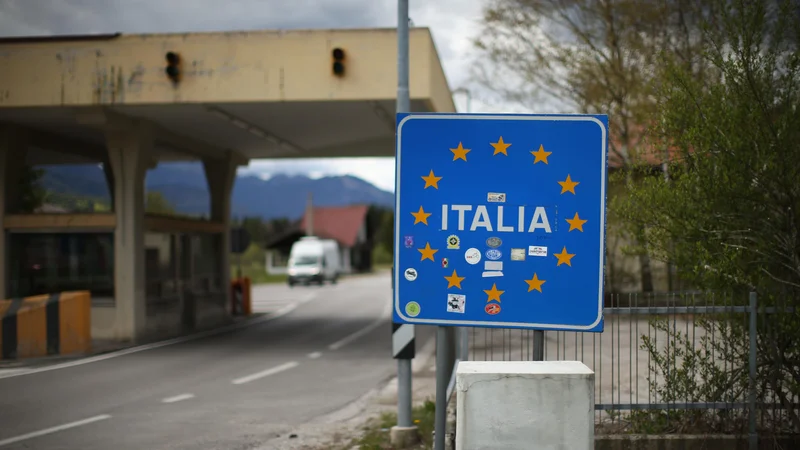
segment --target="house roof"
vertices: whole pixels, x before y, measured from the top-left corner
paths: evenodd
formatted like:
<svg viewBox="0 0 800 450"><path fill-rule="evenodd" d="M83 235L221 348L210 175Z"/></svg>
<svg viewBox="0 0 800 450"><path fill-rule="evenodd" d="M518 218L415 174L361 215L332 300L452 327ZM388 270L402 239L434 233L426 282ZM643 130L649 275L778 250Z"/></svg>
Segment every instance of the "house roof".
<svg viewBox="0 0 800 450"><path fill-rule="evenodd" d="M359 231L366 218L368 206L364 205L353 205L342 207L313 207L313 231L315 235L323 238L334 239L338 241L340 245L347 247L351 247L356 244ZM306 216L304 215L299 224L300 230L304 230L306 223Z"/></svg>

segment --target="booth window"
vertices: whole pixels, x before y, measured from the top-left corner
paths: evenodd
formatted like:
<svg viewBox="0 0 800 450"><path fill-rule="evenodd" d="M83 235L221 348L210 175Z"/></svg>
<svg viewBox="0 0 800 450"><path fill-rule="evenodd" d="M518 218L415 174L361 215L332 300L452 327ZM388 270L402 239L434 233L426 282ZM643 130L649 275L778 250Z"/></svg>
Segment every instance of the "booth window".
<svg viewBox="0 0 800 450"><path fill-rule="evenodd" d="M20 297L78 290L90 290L94 304L114 301L114 241L112 233L9 233L7 241L9 249L8 268L8 297Z"/></svg>

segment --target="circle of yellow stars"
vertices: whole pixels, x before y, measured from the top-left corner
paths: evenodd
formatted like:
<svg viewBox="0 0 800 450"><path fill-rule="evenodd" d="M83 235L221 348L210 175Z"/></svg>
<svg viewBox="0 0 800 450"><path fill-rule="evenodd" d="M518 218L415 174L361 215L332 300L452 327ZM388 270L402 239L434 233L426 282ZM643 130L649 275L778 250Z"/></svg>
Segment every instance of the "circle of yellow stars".
<svg viewBox="0 0 800 450"><path fill-rule="evenodd" d="M577 195L575 188L581 183L572 179L568 172L564 181L557 181L561 188L560 195L568 194ZM489 143L493 150L493 156L501 155L508 156L508 150L512 143L507 142L500 135L496 142ZM534 157L533 164L541 163L548 165L548 159L554 152L546 151L542 143L537 150L531 150L530 154ZM449 149L453 155L452 162L462 160L467 163L467 154L473 150L464 147L463 142L458 142L457 146ZM438 190L439 183L444 177L436 175L432 168L428 174L421 177L424 182L424 189L432 188ZM571 261L575 254L569 253L565 245L560 252L552 254L557 260L556 267L564 265L572 267ZM542 287L547 281L539 278L536 272L530 279L523 280L527 285L527 292L536 291L543 294ZM455 268L450 276L443 276L448 283L447 289L453 288L462 289L461 283L467 278L458 274ZM576 231L583 232L583 225L588 221L580 218L579 213L575 212L574 217L565 219L570 226L568 232ZM417 212L410 212L414 218L414 225L420 224L428 226L428 218L433 214L425 211L421 204ZM426 242L425 247L417 249L421 255L420 261L428 260L435 262L434 256L439 250L431 248L430 243ZM482 291L487 294L487 303L494 301L500 303L502 294L506 291L497 289L496 282L492 284L492 289Z"/></svg>

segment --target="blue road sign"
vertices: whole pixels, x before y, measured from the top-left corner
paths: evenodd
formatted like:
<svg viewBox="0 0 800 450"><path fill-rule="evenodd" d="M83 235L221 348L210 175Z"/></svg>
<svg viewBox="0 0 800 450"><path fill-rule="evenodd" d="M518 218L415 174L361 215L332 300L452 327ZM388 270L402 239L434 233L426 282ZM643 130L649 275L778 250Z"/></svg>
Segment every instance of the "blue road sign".
<svg viewBox="0 0 800 450"><path fill-rule="evenodd" d="M603 331L603 299L608 120L606 115L397 114L394 322L418 324L587 331Z"/></svg>

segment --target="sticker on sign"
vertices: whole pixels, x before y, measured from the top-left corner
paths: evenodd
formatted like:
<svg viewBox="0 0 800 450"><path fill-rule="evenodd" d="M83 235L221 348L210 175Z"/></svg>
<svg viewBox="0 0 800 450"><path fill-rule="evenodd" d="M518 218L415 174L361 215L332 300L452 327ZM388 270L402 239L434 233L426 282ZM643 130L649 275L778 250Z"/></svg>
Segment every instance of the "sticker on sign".
<svg viewBox="0 0 800 450"><path fill-rule="evenodd" d="M499 193L489 192L487 195L487 200L488 202L497 203L502 203L506 201L506 194L504 193Z"/></svg>
<svg viewBox="0 0 800 450"><path fill-rule="evenodd" d="M547 247L545 246L529 246L528 249L528 255L531 256L535 256L546 257L547 255Z"/></svg>

